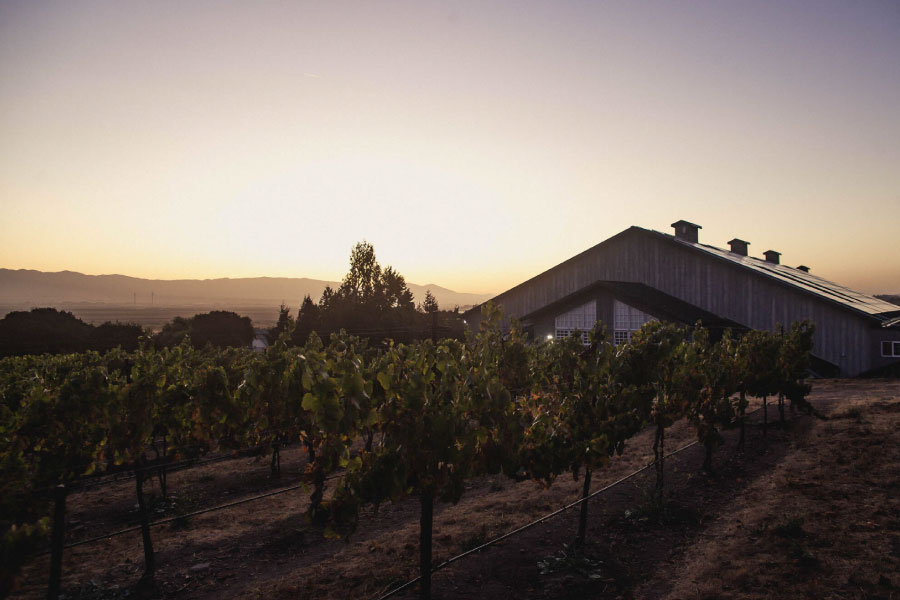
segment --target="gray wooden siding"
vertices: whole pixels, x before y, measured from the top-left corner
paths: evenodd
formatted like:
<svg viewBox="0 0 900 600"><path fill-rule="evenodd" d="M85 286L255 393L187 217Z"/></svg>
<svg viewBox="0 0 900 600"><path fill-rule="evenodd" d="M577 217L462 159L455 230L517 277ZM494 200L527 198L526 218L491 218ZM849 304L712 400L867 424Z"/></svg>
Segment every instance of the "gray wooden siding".
<svg viewBox="0 0 900 600"><path fill-rule="evenodd" d="M526 315L598 281L618 281L643 283L710 312L754 329L773 330L777 323L787 324L807 318L816 324L815 355L839 366L843 375L853 376L882 362L875 341L883 338L872 320L728 262L704 254L691 247L642 229L632 228L493 299L502 306L508 318Z"/></svg>

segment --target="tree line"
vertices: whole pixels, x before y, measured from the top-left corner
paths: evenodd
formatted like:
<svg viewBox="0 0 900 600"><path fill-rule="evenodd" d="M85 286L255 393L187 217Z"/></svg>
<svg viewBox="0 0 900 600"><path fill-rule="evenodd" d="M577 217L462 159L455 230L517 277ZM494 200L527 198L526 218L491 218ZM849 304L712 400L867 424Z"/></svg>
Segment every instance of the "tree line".
<svg viewBox="0 0 900 600"><path fill-rule="evenodd" d="M270 331L269 340L273 342L283 335L288 337L290 345L304 345L312 332L322 335L343 331L377 342L390 339L399 342L410 342L418 339L451 337L462 340L464 326L457 307L452 311L441 311L438 302L428 289L421 304L416 305L403 275L390 266L383 268L378 262L372 244L364 241L356 244L351 251L349 269L338 288L326 287L317 303L307 294L302 301L296 319L292 318L288 307L281 305L277 325Z"/></svg>
<svg viewBox="0 0 900 600"><path fill-rule="evenodd" d="M145 332L139 324L106 322L98 326L91 325L74 316L71 312L62 311L52 308L36 308L29 311L12 311L0 320L0 357L7 356L50 353L55 354L82 352L90 350L105 351L118 347L128 350L137 349L139 339Z"/></svg>
<svg viewBox="0 0 900 600"><path fill-rule="evenodd" d="M288 307L281 305L277 324L267 332L270 344L285 335L289 345L304 345L313 331L324 337L342 330L376 342L392 339L398 342L410 342L417 339L454 337L462 340L464 325L457 309L443 312L429 289L417 306L404 277L390 266L382 268L376 258L373 246L365 241L355 245L351 252L349 270L336 290L327 286L317 303L308 295L303 298L295 318ZM106 322L99 326L86 323L71 313L53 308L36 308L29 311L13 311L0 320L0 357L36 354L60 354L93 350L103 352L119 347L131 352L137 349L141 336L150 336L157 348L176 346L187 338L195 348L202 348L208 344L220 348L249 346L256 335L251 319L229 311L218 310L187 317L176 317L156 333L145 330L140 324Z"/></svg>
<svg viewBox="0 0 900 600"><path fill-rule="evenodd" d="M155 334L136 323L106 322L98 326L86 323L68 311L61 311L54 308L36 308L29 311L16 311L8 313L0 322L0 356L15 356L78 353L90 351L106 352L115 348L133 352L137 349L142 338L147 337L158 348L178 345L187 337L195 347L200 348L209 344L216 347L245 347L251 344L256 335L250 319L229 311L213 311L188 318L176 317Z"/></svg>

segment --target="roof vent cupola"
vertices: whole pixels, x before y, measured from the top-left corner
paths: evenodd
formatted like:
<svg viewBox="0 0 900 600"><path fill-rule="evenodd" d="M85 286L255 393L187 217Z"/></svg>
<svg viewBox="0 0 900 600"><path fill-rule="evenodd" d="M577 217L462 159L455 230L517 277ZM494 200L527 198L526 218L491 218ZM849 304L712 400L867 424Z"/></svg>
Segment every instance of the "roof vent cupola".
<svg viewBox="0 0 900 600"><path fill-rule="evenodd" d="M730 246L730 251L735 254L743 256L748 256L748 247L750 244L749 242L736 238L735 238L728 242Z"/></svg>
<svg viewBox="0 0 900 600"><path fill-rule="evenodd" d="M766 262L774 264L780 264L780 254L782 253L773 250L769 250L764 253Z"/></svg>
<svg viewBox="0 0 900 600"><path fill-rule="evenodd" d="M682 220L680 220L670 225L675 229L675 237L682 240L693 243L698 243L698 230L702 228L701 226Z"/></svg>
<svg viewBox="0 0 900 600"><path fill-rule="evenodd" d="M807 273L809 273L810 269L810 267L803 265L801 265L797 267L797 269Z"/></svg>

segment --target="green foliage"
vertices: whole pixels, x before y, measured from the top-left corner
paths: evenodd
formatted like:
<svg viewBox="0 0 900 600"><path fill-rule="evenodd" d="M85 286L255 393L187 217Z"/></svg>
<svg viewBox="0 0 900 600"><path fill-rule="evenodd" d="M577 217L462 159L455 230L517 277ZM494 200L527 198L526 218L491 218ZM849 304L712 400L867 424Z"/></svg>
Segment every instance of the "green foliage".
<svg viewBox="0 0 900 600"><path fill-rule="evenodd" d="M530 395L523 400L521 409L530 419L520 451L523 468L529 476L549 486L561 472L570 471L576 479L580 471L584 472L581 515L575 546L583 545L587 515L587 499L592 472L607 465L611 456L622 453L626 443L644 424L641 389L631 372L633 365L623 354L618 354L608 341L602 324L597 323L589 335L589 345L584 347L581 332L540 346L534 386Z"/></svg>
<svg viewBox="0 0 900 600"><path fill-rule="evenodd" d="M521 403L532 392L535 380L534 364L535 348L527 340L515 321L505 337L501 331L502 312L489 302L481 309L484 316L477 334L468 341L464 357L469 404L468 408L478 421L478 472L493 473L503 472L514 477L520 470L519 453L527 423L520 409Z"/></svg>
<svg viewBox="0 0 900 600"><path fill-rule="evenodd" d="M584 496L588 494L591 472L604 467L645 424L654 425L658 486L661 491L665 428L687 415L710 453L721 441L721 431L739 419L743 404L730 400L736 389L753 394L783 393L795 403L803 403L810 387L804 382L812 343L812 325L795 323L783 336L751 331L738 344L729 334L712 344L705 329L695 329L691 340L684 329L652 321L629 342L614 349L599 323L590 333L587 347L580 335L536 345L528 341L515 320L507 328L500 309L485 304L480 329L463 341L449 339L372 347L363 339L342 333L329 336L325 343L313 332L302 346L292 346L283 334L263 354L240 348L198 347L185 335L177 345L158 348L145 339L135 351L0 358L0 530L10 532L3 548L23 547L40 536L49 505L37 493L43 488L154 459L197 456L207 451L303 443L311 454L305 477L314 487L308 516L336 535L352 534L361 506L417 494L428 508L432 499L456 503L464 492L466 480L476 475L502 473L551 485L561 473L585 474ZM324 500L326 476L340 469L345 473L331 500ZM351 287L361 294L370 287L361 284Z"/></svg>
<svg viewBox="0 0 900 600"><path fill-rule="evenodd" d="M752 396L761 397L772 396L778 392L778 377L776 360L779 354L779 338L771 332L759 330L753 330L745 333L737 350L741 368L741 387Z"/></svg>
<svg viewBox="0 0 900 600"><path fill-rule="evenodd" d="M643 419L656 427L653 446L656 472L656 492L661 498L664 488L665 429L687 414L688 409L697 401L700 390L699 374L696 369L694 351L688 339L686 330L673 324L651 321L635 333L631 341L622 352L627 376L636 388L637 408Z"/></svg>
<svg viewBox="0 0 900 600"><path fill-rule="evenodd" d="M464 371L460 364L464 355L464 346L458 342L447 340L437 346L429 341L413 345L390 346L385 352L382 369L376 377L384 393L384 401L379 410L378 418L381 440L373 451L365 454L352 470L355 476L347 480L353 492L365 501L396 500L408 493L428 493L445 501L456 502L462 494L464 481L475 469L479 435L479 422L469 417L477 417L468 397Z"/></svg>
<svg viewBox="0 0 900 600"><path fill-rule="evenodd" d="M12 524L5 528L0 538L0 597L4 598L10 593L21 568L38 548L40 544L46 537L49 530L49 518L43 518L32 524Z"/></svg>
<svg viewBox="0 0 900 600"><path fill-rule="evenodd" d="M738 391L740 382L739 364L736 357L737 347L729 332L725 332L719 342L710 343L708 331L699 327L694 330L693 341L686 359L692 364L692 369L700 386L700 393L688 411L688 416L696 431L698 440L704 445L706 452L704 467L708 471L712 469L712 453L723 441L720 431L735 426L735 406L731 400L731 396Z"/></svg>
<svg viewBox="0 0 900 600"><path fill-rule="evenodd" d="M776 365L779 381L779 391L796 407L811 413L813 408L806 399L812 388L805 380L811 365L811 357L815 327L808 321L792 323L788 331L784 333L776 361Z"/></svg>
<svg viewBox="0 0 900 600"><path fill-rule="evenodd" d="M375 382L366 376L364 361L366 346L365 342L351 336L332 335L328 346L320 349L312 345L306 348L300 363L294 372L300 383L296 394L291 395L292 403L299 401L305 420L301 438L316 458L306 470L312 476L315 487L308 515L314 519L326 518L320 511L326 474L350 463L350 448L360 434L363 427L373 426L377 420L372 400Z"/></svg>

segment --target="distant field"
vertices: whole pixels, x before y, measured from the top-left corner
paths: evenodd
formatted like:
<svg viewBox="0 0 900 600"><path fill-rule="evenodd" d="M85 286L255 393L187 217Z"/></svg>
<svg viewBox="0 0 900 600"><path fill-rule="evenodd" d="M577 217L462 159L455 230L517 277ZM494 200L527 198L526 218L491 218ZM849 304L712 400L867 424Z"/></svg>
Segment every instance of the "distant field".
<svg viewBox="0 0 900 600"><path fill-rule="evenodd" d="M279 306L154 306L99 304L83 304L81 305L57 305L52 307L71 312L77 317L90 324L98 325L108 321L117 322L133 322L157 330L177 316L188 317L213 310L228 310L250 318L256 328L272 327L278 319ZM29 310L36 306L10 305L0 305L0 317L12 311Z"/></svg>

